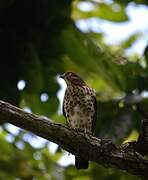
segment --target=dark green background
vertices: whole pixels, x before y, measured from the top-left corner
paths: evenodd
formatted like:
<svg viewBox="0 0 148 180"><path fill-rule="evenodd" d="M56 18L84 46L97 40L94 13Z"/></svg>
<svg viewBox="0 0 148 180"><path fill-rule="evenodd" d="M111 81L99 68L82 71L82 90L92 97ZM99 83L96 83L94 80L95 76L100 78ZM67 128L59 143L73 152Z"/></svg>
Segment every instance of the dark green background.
<svg viewBox="0 0 148 180"><path fill-rule="evenodd" d="M97 11L84 12L77 8L76 1L68 0L2 0L0 3L0 99L11 103L22 108L30 108L32 112L41 115L47 116L56 122L64 123L64 117L58 114L59 102L57 95L60 87L57 81L57 75L67 71L73 71L79 74L90 86L96 90L98 107L98 117L96 131L97 136L111 139L116 143L121 143L128 139L131 140L137 138L140 127L140 121L143 117L136 108L136 103L140 104L145 111L147 111L148 99L140 96L142 92L148 88L148 75L147 71L148 55L148 49L147 48L141 58L134 54L132 60L124 59L125 50L129 48L142 35L138 33L133 34L127 39L119 44L116 48L105 44L103 38L106 36L102 33L89 32L85 33L77 29L75 22L79 19L84 18L97 17L109 21L118 23L127 22L129 18L125 10L128 3L133 2L147 6L147 0L124 1L114 0L112 4L100 3L95 4ZM28 142L24 137L28 132L20 130L17 135L12 133L7 124L3 124L0 129L0 179L5 179L9 180L17 178L24 179L33 179L33 177L44 180L49 179L63 179L88 180L92 179L109 180L135 180L136 177L119 170L106 168L91 162L89 170L83 171L77 171L74 166L62 167L56 163L62 155L61 149L57 149L56 154L51 154L48 148L48 142L39 148L34 148L29 142L33 135L29 136ZM26 84L25 88L21 92L17 88L17 84L21 80L25 80ZM46 102L42 102L40 98L43 93L47 93L49 97ZM117 12L112 8L116 3L121 9ZM141 63L146 63L146 68L141 67ZM23 143L20 149L17 143ZM11 135L11 143L7 140Z"/></svg>

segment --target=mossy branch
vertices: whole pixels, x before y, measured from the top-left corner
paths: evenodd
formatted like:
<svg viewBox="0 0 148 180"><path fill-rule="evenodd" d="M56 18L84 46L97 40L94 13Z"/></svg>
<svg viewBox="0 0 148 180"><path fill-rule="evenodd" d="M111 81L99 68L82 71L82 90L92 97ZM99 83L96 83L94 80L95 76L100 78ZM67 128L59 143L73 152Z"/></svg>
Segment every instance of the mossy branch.
<svg viewBox="0 0 148 180"><path fill-rule="evenodd" d="M143 147L148 147L145 140L148 138L142 138L148 133L141 133L143 137L139 137L138 141L134 141L123 145L117 145L113 144L110 140L99 139L95 137L88 135L87 136L80 132L76 132L61 124L54 123L46 118L40 117L31 113L26 112L6 102L0 101L0 123L8 122L16 126L29 131L41 137L58 144L64 149L71 153L75 155L80 155L81 157L88 158L88 160L95 162L102 165L106 167L113 167L118 169L125 170L130 173L144 178L148 178L148 161L142 156L148 153L148 151L146 148L143 152ZM147 132L148 126L148 122L147 124L145 120L143 124L141 130ZM140 148L140 144L142 144L142 148Z"/></svg>

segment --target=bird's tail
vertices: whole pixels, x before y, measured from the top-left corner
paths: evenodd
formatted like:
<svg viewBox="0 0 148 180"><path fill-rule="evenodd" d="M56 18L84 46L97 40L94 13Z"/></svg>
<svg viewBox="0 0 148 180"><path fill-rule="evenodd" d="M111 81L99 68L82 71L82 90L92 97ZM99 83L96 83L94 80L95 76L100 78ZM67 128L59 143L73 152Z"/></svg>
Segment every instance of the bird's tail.
<svg viewBox="0 0 148 180"><path fill-rule="evenodd" d="M87 169L89 164L88 162L89 161L78 156L76 156L75 159L75 165L77 169Z"/></svg>

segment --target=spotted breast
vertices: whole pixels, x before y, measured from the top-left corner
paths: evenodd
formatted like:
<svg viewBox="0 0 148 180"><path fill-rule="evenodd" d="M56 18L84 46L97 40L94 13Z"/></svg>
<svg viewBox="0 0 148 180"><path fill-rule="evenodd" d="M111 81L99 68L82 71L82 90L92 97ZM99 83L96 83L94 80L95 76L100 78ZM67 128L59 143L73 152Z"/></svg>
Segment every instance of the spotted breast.
<svg viewBox="0 0 148 180"><path fill-rule="evenodd" d="M72 87L68 87L65 93L64 104L64 108L66 119L68 126L74 129L77 129L86 133L92 133L93 131L93 119L95 112L94 99L95 101L95 93L93 89L86 87L81 88L83 87L76 88Z"/></svg>

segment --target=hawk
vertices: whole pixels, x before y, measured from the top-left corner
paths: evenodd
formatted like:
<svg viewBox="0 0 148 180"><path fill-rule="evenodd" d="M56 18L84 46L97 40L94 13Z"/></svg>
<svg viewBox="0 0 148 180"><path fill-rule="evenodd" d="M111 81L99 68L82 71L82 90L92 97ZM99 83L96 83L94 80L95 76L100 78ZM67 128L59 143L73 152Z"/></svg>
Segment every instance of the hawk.
<svg viewBox="0 0 148 180"><path fill-rule="evenodd" d="M65 116L67 125L71 128L85 133L85 134L89 134L93 135L94 132L97 115L97 111L96 96L94 90L87 85L78 75L72 72L67 72L62 75L59 76L64 79L67 85L67 90L66 88L63 104L63 115ZM86 156L86 159L76 156L75 159L75 165L77 169L87 169L88 167L88 161Z"/></svg>

